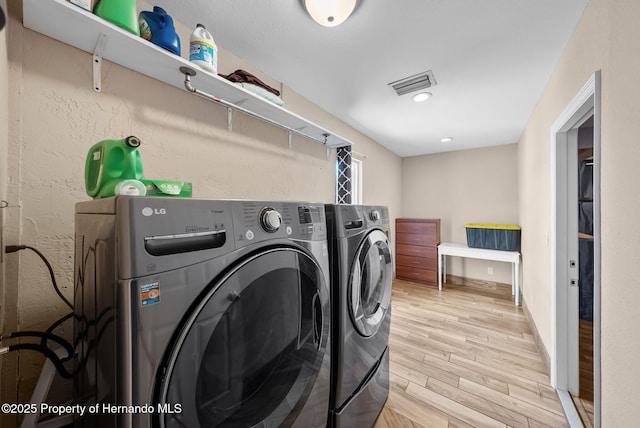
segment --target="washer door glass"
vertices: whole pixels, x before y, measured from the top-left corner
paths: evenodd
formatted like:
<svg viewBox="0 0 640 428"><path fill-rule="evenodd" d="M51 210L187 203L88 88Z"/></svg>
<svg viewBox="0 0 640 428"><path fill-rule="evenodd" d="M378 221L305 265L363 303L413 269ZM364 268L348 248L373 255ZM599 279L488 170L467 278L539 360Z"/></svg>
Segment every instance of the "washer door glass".
<svg viewBox="0 0 640 428"><path fill-rule="evenodd" d="M357 251L351 274L349 304L352 320L359 333L367 337L375 334L378 330L390 305L392 284L392 266L391 253L388 243L387 235L380 230L375 230L368 234Z"/></svg>
<svg viewBox="0 0 640 428"><path fill-rule="evenodd" d="M158 414L160 425L170 427L214 427L290 426L308 397L315 383L327 347L329 326L329 308L327 286L321 269L310 256L294 248L277 248L247 259L218 281L212 282L177 334L173 346L165 361L165 371L159 382L159 406L181 405L181 412Z"/></svg>

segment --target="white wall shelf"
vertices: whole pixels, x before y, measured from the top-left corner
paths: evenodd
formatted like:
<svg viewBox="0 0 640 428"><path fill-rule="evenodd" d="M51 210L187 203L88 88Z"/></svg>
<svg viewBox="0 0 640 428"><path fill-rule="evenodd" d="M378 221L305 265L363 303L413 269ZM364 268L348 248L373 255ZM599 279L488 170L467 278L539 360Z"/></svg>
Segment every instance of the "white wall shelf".
<svg viewBox="0 0 640 428"><path fill-rule="evenodd" d="M64 0L23 0L23 23L25 27L82 50L90 54L91 62L97 54L101 59L105 59L185 91L185 75L180 71L180 67L188 67L196 71L196 75L191 77L191 84L197 89L254 114L266 118L268 122L295 131L315 141L324 143L329 148L351 145L351 142L283 108L191 63L185 59L169 52L108 22L93 14ZM99 77L96 85L100 87Z"/></svg>

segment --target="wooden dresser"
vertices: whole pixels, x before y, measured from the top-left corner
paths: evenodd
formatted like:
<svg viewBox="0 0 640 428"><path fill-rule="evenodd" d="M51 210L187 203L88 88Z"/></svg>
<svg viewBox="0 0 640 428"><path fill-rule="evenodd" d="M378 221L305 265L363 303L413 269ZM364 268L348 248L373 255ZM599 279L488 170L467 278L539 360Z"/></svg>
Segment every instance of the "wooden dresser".
<svg viewBox="0 0 640 428"><path fill-rule="evenodd" d="M437 286L438 275L437 248L440 242L440 219L403 219L397 218L396 223L396 278Z"/></svg>

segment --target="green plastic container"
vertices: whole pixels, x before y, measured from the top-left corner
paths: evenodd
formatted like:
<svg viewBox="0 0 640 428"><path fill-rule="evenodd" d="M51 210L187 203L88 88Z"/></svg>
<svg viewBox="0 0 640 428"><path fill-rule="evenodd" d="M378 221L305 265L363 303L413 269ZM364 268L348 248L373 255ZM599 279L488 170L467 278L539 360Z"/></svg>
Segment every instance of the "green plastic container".
<svg viewBox="0 0 640 428"><path fill-rule="evenodd" d="M104 140L92 146L87 155L85 166L85 185L87 194L95 199L113 196L127 192L132 195L139 181L140 190L138 194L144 195L144 186L140 181L143 177L143 166L141 156L138 150L141 142L137 137L132 136L119 140ZM123 190L123 183L127 185Z"/></svg>
<svg viewBox="0 0 640 428"><path fill-rule="evenodd" d="M100 0L94 10L94 14L140 37L140 33L138 17L135 0Z"/></svg>
<svg viewBox="0 0 640 428"><path fill-rule="evenodd" d="M467 245L472 248L476 248L491 249L509 251L515 251L519 250L520 245L521 227L514 225L484 224L466 224Z"/></svg>

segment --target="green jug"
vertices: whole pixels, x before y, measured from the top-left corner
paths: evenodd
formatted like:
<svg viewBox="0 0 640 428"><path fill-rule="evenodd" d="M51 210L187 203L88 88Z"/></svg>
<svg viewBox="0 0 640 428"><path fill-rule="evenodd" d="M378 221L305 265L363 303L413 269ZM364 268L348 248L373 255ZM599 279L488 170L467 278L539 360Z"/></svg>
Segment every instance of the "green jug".
<svg viewBox="0 0 640 428"><path fill-rule="evenodd" d="M94 9L94 14L140 37L140 34L138 16L135 0L100 0Z"/></svg>
<svg viewBox="0 0 640 428"><path fill-rule="evenodd" d="M87 194L95 199L113 196L121 194L145 195L145 186L140 181L143 177L143 166L141 156L138 150L141 142L136 136L130 136L120 140L104 140L92 146L87 155L85 166L85 185Z"/></svg>

